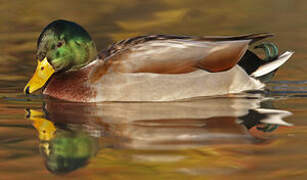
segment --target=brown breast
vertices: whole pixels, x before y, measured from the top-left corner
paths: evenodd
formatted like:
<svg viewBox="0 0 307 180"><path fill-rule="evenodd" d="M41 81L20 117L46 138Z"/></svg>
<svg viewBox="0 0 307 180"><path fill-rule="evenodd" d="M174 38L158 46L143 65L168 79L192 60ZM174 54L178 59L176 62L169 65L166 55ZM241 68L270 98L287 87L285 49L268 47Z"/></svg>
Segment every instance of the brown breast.
<svg viewBox="0 0 307 180"><path fill-rule="evenodd" d="M92 66L76 71L68 72L57 74L54 75L50 80L43 92L43 94L51 96L60 99L71 101L87 102L96 95L93 89L88 82L88 75L90 71L92 68Z"/></svg>

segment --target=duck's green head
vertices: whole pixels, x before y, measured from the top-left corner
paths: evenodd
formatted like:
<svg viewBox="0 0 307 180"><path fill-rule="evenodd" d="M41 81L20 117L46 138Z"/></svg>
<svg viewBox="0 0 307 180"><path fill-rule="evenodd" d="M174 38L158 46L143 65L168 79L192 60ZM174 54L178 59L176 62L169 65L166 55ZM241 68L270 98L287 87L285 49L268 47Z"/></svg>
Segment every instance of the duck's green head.
<svg viewBox="0 0 307 180"><path fill-rule="evenodd" d="M88 64L88 63L96 58L97 54L96 47L89 34L79 25L73 22L68 21L64 20L56 20L45 27L43 31L40 35L37 44L37 51L36 55L38 63L36 70L32 78L25 87L24 92L28 94L33 92L43 87L50 77L55 73L61 73L67 71L72 71L77 70Z"/></svg>

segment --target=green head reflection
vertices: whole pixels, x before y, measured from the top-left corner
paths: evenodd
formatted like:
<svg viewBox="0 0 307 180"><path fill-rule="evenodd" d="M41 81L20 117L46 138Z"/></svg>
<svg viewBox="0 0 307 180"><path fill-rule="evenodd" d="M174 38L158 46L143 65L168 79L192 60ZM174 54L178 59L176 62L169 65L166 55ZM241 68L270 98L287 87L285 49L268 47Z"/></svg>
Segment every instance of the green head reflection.
<svg viewBox="0 0 307 180"><path fill-rule="evenodd" d="M94 156L97 150L96 143L97 145L96 139L82 132L77 132L66 130L61 129L57 129L56 133L53 139L49 141L41 142L40 146L40 150L44 157L48 170L54 173L66 173L77 169L86 165L89 159Z"/></svg>

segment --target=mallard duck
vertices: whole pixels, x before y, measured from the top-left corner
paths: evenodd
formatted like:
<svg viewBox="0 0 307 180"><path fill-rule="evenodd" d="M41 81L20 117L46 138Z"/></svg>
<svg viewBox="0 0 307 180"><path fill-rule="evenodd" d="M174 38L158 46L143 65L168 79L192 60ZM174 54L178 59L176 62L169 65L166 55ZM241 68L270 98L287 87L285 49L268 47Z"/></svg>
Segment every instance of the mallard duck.
<svg viewBox="0 0 307 180"><path fill-rule="evenodd" d="M45 27L38 39L36 56L38 64L35 73L24 89L25 94L29 94L43 87L43 94L63 100L81 102L118 101L171 101L202 96L221 95L231 93L238 93L243 91L263 89L265 85L262 81L266 77L273 74L279 67L289 59L293 52L286 52L278 57L276 45L269 43L265 43L258 46L266 51L268 61L262 60L258 56L248 49L249 45L259 40L272 36L266 33L237 36L197 37L166 35L160 35L138 36L115 43L98 53L95 44L86 30L76 23L64 20L56 20Z"/></svg>

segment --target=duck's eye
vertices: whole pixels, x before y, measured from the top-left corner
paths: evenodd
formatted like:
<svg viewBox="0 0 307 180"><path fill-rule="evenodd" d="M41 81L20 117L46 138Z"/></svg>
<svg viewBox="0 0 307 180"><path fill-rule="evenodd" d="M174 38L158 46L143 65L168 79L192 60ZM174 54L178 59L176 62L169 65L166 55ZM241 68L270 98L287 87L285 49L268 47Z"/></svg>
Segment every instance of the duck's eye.
<svg viewBox="0 0 307 180"><path fill-rule="evenodd" d="M62 46L63 45L63 41L62 43L61 41L57 43L57 46L58 48Z"/></svg>
<svg viewBox="0 0 307 180"><path fill-rule="evenodd" d="M44 66L43 67L42 65L41 70L44 70Z"/></svg>

